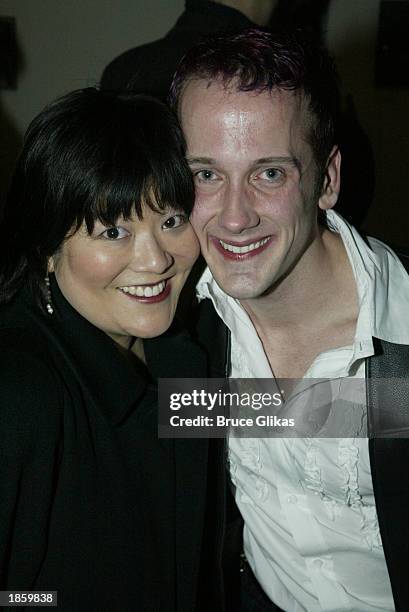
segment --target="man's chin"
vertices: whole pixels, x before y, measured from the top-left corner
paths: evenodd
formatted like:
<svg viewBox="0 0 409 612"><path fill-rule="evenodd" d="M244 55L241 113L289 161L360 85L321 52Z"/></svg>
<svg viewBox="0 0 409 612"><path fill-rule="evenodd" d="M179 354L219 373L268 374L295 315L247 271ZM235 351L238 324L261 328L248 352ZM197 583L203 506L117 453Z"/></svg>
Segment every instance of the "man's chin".
<svg viewBox="0 0 409 612"><path fill-rule="evenodd" d="M225 293L234 299L243 300L255 299L263 295L264 291L265 291L263 287L254 286L246 279L241 280L238 282L231 282L231 279L221 279L214 277L218 285L222 290Z"/></svg>

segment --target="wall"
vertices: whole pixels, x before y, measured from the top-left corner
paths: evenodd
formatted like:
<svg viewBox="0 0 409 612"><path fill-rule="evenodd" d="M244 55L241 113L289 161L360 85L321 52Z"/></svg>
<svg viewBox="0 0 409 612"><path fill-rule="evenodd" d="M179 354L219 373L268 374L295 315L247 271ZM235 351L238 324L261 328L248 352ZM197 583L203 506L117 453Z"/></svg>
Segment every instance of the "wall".
<svg viewBox="0 0 409 612"><path fill-rule="evenodd" d="M31 119L46 103L61 94L72 89L95 84L99 79L103 68L112 58L128 48L159 37L165 33L183 10L183 0L102 0L0 0L0 15L16 16L23 65L17 91L2 91L1 96L4 105L15 119L19 128L24 130Z"/></svg>
<svg viewBox="0 0 409 612"><path fill-rule="evenodd" d="M96 83L108 61L127 48L156 38L164 34L174 22L183 9L184 0L54 0L0 0L0 15L16 16L21 53L22 68L17 91L0 91L0 185L4 183L22 133L30 120L47 102L68 90ZM409 215L406 210L407 191L406 177L409 146L407 112L409 105L409 90L375 89L373 85L375 47L380 0L331 0L327 23L327 42L337 61L345 93L352 93L357 115L373 146L376 168L376 185L374 202L364 225L366 230L396 244L409 245Z"/></svg>
<svg viewBox="0 0 409 612"><path fill-rule="evenodd" d="M370 138L373 149L375 165L375 194L374 201L363 227L369 233L381 237L395 245L409 246L409 226L408 193L406 178L409 155L409 123L407 118L409 105L409 89L383 89L374 87L374 62L380 0L332 0L327 23L327 39L328 45L335 58L342 80L342 88L345 93L352 93L354 103L359 121Z"/></svg>
<svg viewBox="0 0 409 612"><path fill-rule="evenodd" d="M8 177L21 141L21 137L30 121L48 102L70 90L96 84L106 64L119 53L137 44L144 43L164 35L183 10L184 0L76 0L0 0L0 15L16 17L21 59L21 68L16 91L0 91L0 193L4 192Z"/></svg>

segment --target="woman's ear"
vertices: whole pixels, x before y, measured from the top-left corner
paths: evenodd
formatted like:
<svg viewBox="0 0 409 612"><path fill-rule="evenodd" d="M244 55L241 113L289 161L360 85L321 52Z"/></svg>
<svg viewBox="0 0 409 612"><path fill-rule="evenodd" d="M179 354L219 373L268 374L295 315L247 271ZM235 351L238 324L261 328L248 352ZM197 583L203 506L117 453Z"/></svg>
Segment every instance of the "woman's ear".
<svg viewBox="0 0 409 612"><path fill-rule="evenodd" d="M53 273L54 271L54 261L53 257L49 257L47 263L47 273Z"/></svg>
<svg viewBox="0 0 409 612"><path fill-rule="evenodd" d="M322 210L327 210L334 207L338 199L340 188L340 178L341 154L338 147L334 146L328 158L325 172L323 188L318 204Z"/></svg>

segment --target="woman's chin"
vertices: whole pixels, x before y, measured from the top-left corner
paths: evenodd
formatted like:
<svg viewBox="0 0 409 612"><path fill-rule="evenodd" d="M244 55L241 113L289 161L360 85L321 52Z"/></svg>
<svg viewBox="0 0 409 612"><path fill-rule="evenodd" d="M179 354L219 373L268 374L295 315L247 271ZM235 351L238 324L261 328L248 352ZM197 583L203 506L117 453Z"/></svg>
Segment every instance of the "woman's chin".
<svg viewBox="0 0 409 612"><path fill-rule="evenodd" d="M163 334L168 330L172 323L173 317L167 318L167 320L155 323L156 322L151 322L145 326L140 326L136 327L128 331L132 332L129 335L136 338L144 339L148 339L157 337Z"/></svg>

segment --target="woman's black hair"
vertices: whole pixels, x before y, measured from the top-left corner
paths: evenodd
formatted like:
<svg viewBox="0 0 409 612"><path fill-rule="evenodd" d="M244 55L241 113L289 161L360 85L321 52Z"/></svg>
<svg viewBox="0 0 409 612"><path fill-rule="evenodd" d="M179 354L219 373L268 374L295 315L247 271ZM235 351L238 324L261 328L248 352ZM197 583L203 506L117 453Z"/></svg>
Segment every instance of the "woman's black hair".
<svg viewBox="0 0 409 612"><path fill-rule="evenodd" d="M57 252L67 235L75 233L84 222L91 233L96 219L113 226L121 215L127 220L135 214L142 219L144 204L155 210L165 210L170 207L190 214L194 201L194 189L190 170L185 160L185 143L175 115L161 102L148 96L134 94L102 91L95 88L86 88L68 94L49 105L30 123L16 168L0 225L0 304L10 301L23 285L28 285L40 303L44 304L46 274L48 258Z"/></svg>

